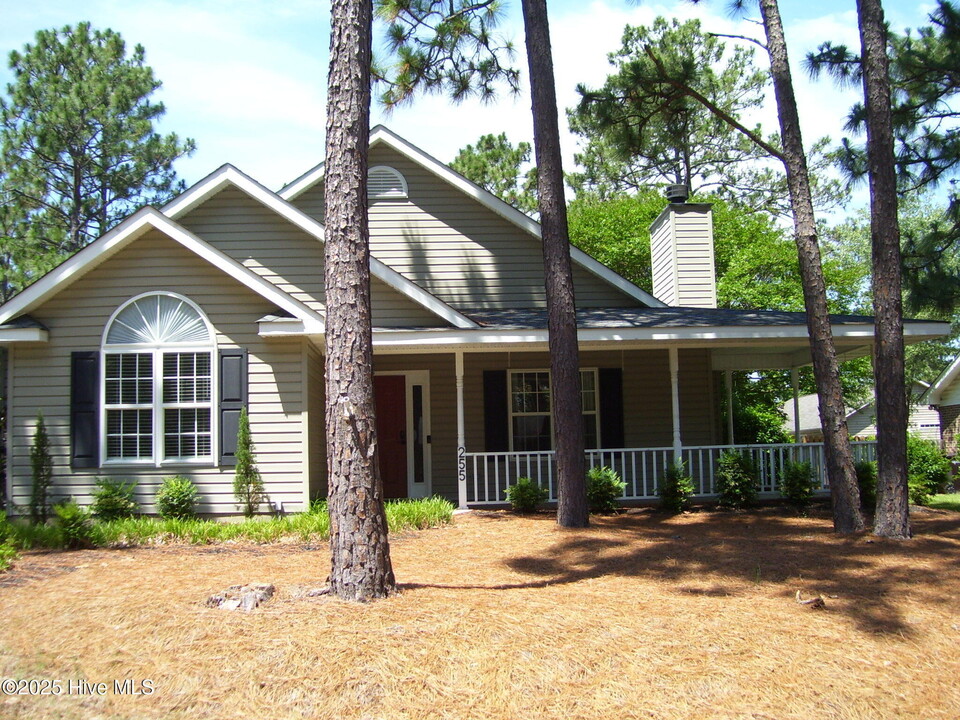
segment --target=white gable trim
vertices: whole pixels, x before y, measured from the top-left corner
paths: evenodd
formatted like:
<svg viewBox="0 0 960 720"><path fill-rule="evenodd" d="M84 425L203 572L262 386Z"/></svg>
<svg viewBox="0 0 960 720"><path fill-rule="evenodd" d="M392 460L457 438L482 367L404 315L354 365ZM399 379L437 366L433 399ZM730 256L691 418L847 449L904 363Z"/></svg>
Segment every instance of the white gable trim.
<svg viewBox="0 0 960 720"><path fill-rule="evenodd" d="M48 329L40 328L0 328L0 345L7 343L30 342L47 342L49 337Z"/></svg>
<svg viewBox="0 0 960 720"><path fill-rule="evenodd" d="M226 164L190 188L161 209L166 216L176 219L195 208L227 186L234 186L322 243L324 239L324 229L322 224L248 176L230 164ZM476 323L377 259L371 257L370 266L371 274L391 287L455 327L462 328L477 327Z"/></svg>
<svg viewBox="0 0 960 720"><path fill-rule="evenodd" d="M379 124L370 131L370 146L383 143L418 164L424 167L486 207L542 242L541 227L539 223L496 196L457 173L446 165L395 134ZM571 245L571 259L589 272L649 307L667 307L664 303L616 273L575 246ZM323 179L323 164L321 163L280 190L279 196L290 201Z"/></svg>
<svg viewBox="0 0 960 720"><path fill-rule="evenodd" d="M941 374L933 384L931 388L927 391L925 401L932 406L939 406L942 401L942 396L953 383L960 374L960 356L958 356Z"/></svg>
<svg viewBox="0 0 960 720"><path fill-rule="evenodd" d="M324 324L323 317L228 256L211 246L152 207L145 207L101 237L75 254L13 298L0 308L0 324L30 311L149 231L156 229L285 311L303 320L305 325L322 333Z"/></svg>

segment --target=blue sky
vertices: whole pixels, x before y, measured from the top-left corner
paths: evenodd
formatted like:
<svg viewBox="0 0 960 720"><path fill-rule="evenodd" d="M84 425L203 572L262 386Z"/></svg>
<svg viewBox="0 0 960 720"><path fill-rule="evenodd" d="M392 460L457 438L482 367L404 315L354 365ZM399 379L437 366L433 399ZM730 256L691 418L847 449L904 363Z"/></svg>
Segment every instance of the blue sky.
<svg viewBox="0 0 960 720"><path fill-rule="evenodd" d="M163 88L156 95L168 108L161 129L196 139L198 149L194 156L178 163L178 172L191 184L228 161L274 190L322 160L329 31L329 4L315 0L83 0L47 0L27 4L21 0L0 0L0 52L5 57L31 40L37 30L85 21L120 32L129 44L140 43ZM608 72L606 54L618 48L624 24L649 24L655 16L700 17L708 31L757 35L759 28L727 14L726 3L646 2L551 0L549 6L559 104L561 109L576 103L576 84L600 85ZM389 114L375 107L372 117L440 159L449 162L459 148L490 132L506 132L513 141L533 139L526 89L518 97L503 95L489 106L470 101L454 106L442 97L428 96ZM858 45L854 0L782 0L781 6L793 63L826 39ZM814 84L795 68L805 141L824 135L841 138L843 118L853 96L836 90L825 79ZM933 2L884 2L888 20L897 31L924 24ZM518 66L525 70L519 0L508 0L508 12L501 31L516 40ZM777 118L770 102L753 120L773 132ZM577 140L568 135L563 138L565 167L570 170ZM0 69L0 85L11 79L5 61Z"/></svg>

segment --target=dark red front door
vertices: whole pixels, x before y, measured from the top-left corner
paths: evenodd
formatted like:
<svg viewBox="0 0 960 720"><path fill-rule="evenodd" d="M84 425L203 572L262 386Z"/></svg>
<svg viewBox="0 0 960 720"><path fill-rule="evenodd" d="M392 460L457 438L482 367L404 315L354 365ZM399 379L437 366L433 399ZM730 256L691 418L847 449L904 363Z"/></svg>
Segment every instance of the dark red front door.
<svg viewBox="0 0 960 720"><path fill-rule="evenodd" d="M375 376L374 380L375 390L378 440L381 475L386 498L407 498L406 386L405 376Z"/></svg>

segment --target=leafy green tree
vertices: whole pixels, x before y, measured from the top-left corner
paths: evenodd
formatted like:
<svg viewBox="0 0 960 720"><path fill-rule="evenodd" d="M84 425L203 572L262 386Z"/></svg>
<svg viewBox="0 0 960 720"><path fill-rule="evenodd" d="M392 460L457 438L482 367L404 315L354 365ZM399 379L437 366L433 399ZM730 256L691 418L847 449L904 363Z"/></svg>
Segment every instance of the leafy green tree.
<svg viewBox="0 0 960 720"><path fill-rule="evenodd" d="M30 512L32 523L45 523L48 517L49 501L49 490L52 484L53 463L51 454L49 437L42 412L38 412L30 455L32 475L32 489L30 505Z"/></svg>
<svg viewBox="0 0 960 720"><path fill-rule="evenodd" d="M694 194L711 193L738 198L742 207L789 213L785 174L757 161L768 158L767 151L737 131L725 118L737 120L762 104L769 76L754 65L754 49L740 45L730 49L717 35L704 32L698 19L684 22L658 17L651 27L625 27L621 49L608 57L615 70L599 90L578 86L582 101L568 113L571 130L585 138L585 149L575 158L584 171L571 174L568 180L578 193L588 189L604 197L666 182L688 185ZM842 197L837 183L814 171L816 196L824 206L836 205ZM822 152L828 143L825 138L817 143L811 156L818 157L818 171L827 161ZM676 77L683 77L691 93L674 93L669 83ZM714 110L709 110L692 96L692 92L708 100ZM773 135L768 142L779 146L779 138ZM751 129L758 136L763 135L760 126Z"/></svg>
<svg viewBox="0 0 960 720"><path fill-rule="evenodd" d="M165 111L163 104L151 102L150 95L161 86L145 62L144 48L138 45L129 54L121 36L112 30L95 30L86 22L56 30L41 30L22 52L11 52L9 65L14 77L0 103L0 192L11 203L2 222L7 248L0 250L24 277L6 276L4 283L17 286L77 250L143 204L161 204L182 189L172 166L175 160L194 151L195 143L172 134L161 136L153 128Z"/></svg>
<svg viewBox="0 0 960 720"><path fill-rule="evenodd" d="M530 143L520 142L514 147L504 132L498 135L489 134L482 136L475 145L468 145L460 150L457 156L450 164L451 168L525 213L531 214L537 211L536 184L536 170L530 166L525 173L522 168L530 165L531 149Z"/></svg>
<svg viewBox="0 0 960 720"><path fill-rule="evenodd" d="M233 486L235 497L246 517L251 517L255 515L261 503L267 499L263 481L256 463L255 452L255 447L252 437L247 409L242 407L238 423L238 430L235 474Z"/></svg>
<svg viewBox="0 0 960 720"><path fill-rule="evenodd" d="M458 101L474 95L486 100L492 100L500 83L505 82L513 92L519 92L519 71L510 64L515 54L512 42L496 32L503 5L497 0L376 0L376 15L387 24L386 41L391 63L377 62L373 67L373 77L385 87L379 101L388 108L410 100L417 91L441 92Z"/></svg>

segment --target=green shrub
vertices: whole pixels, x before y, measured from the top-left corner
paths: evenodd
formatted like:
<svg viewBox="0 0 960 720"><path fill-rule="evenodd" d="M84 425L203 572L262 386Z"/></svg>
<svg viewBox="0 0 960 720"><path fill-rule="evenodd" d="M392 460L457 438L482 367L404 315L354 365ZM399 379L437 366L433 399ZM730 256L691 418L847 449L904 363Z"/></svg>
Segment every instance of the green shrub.
<svg viewBox="0 0 960 720"><path fill-rule="evenodd" d="M907 443L908 481L911 504L926 505L933 495L944 492L950 483L950 463L936 442L908 434Z"/></svg>
<svg viewBox="0 0 960 720"><path fill-rule="evenodd" d="M549 496L549 492L535 483L532 479L525 477L520 477L514 485L507 487L506 496L514 511L521 513L528 513L533 512L538 504L546 500Z"/></svg>
<svg viewBox="0 0 960 720"><path fill-rule="evenodd" d="M10 568L18 556L18 552L12 541L8 540L0 543L0 572L4 572Z"/></svg>
<svg viewBox="0 0 960 720"><path fill-rule="evenodd" d="M667 467L664 479L660 482L657 490L660 498L660 509L677 514L689 508L690 499L694 493L693 479L686 473L686 469L682 461L678 461Z"/></svg>
<svg viewBox="0 0 960 720"><path fill-rule="evenodd" d="M235 498L241 509L246 517L252 517L267 498L262 478L256 463L255 454L255 447L252 439L247 408L243 407L240 414L237 441L235 476L233 486Z"/></svg>
<svg viewBox="0 0 960 720"><path fill-rule="evenodd" d="M620 507L619 502L623 495L625 484L617 473L611 467L592 467L587 474L587 498L590 512L597 513L613 513L618 511Z"/></svg>
<svg viewBox="0 0 960 720"><path fill-rule="evenodd" d="M48 517L48 511L49 501L48 494L52 481L52 458L50 452L49 438L42 412L38 412L30 455L32 475L32 488L30 506L30 514L32 522L39 524L45 523Z"/></svg>
<svg viewBox="0 0 960 720"><path fill-rule="evenodd" d="M807 462L787 462L784 466L782 476L779 483L779 491L788 504L802 511L808 507L812 499L816 484L811 463Z"/></svg>
<svg viewBox="0 0 960 720"><path fill-rule="evenodd" d="M447 524L452 520L454 505L446 499L438 497L413 499L388 502L385 507L389 530L393 532L409 529L423 529Z"/></svg>
<svg viewBox="0 0 960 720"><path fill-rule="evenodd" d="M166 519L191 519L196 517L196 505L199 493L194 483L189 479L182 476L165 478L156 495L156 504L159 515Z"/></svg>
<svg viewBox="0 0 960 720"><path fill-rule="evenodd" d="M57 519L57 525L60 531L63 545L71 549L89 547L93 545L93 523L90 511L77 504L72 498L52 506Z"/></svg>
<svg viewBox="0 0 960 720"><path fill-rule="evenodd" d="M855 469L860 495L861 506L864 510L873 511L876 505L877 481L877 470L875 462L863 460L855 463Z"/></svg>
<svg viewBox="0 0 960 720"><path fill-rule="evenodd" d="M93 493L94 500L91 506L92 513L100 521L110 521L134 516L140 509L134 498L135 482L128 483L108 478L98 478L96 482L97 488Z"/></svg>
<svg viewBox="0 0 960 720"><path fill-rule="evenodd" d="M757 492L757 479L755 466L748 457L737 452L730 451L722 453L718 461L716 475L716 489L718 496L718 504L722 507L734 509L740 509L752 506L756 502Z"/></svg>

